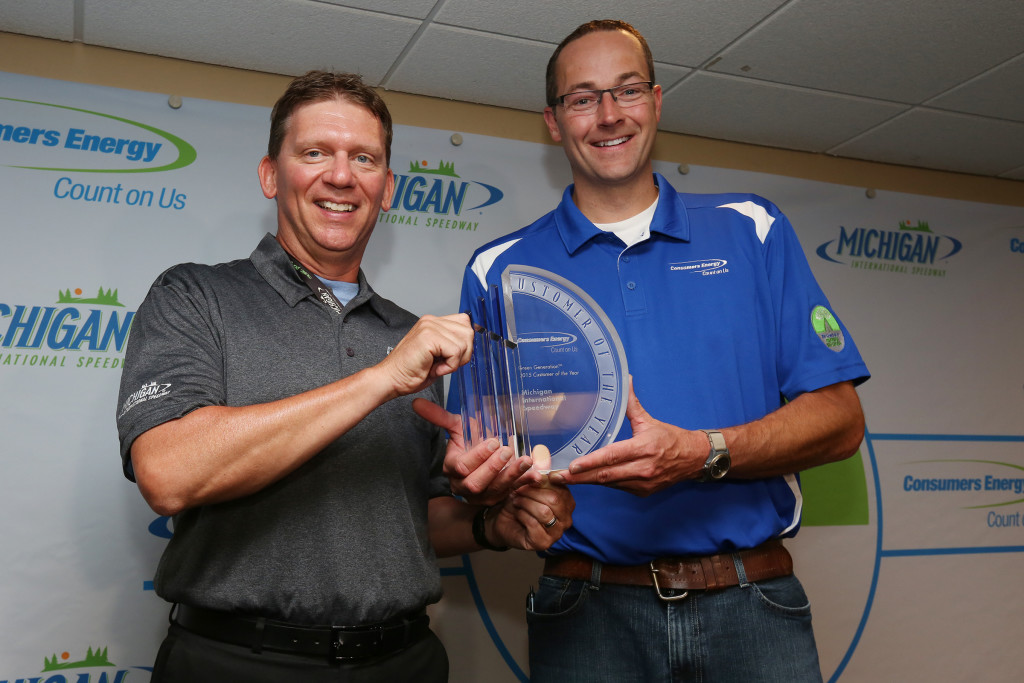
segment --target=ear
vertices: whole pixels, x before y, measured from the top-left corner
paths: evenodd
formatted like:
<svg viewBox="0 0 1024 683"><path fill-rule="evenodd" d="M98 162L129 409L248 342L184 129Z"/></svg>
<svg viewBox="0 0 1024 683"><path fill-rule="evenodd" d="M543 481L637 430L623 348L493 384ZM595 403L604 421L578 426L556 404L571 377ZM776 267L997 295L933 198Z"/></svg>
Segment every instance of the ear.
<svg viewBox="0 0 1024 683"><path fill-rule="evenodd" d="M394 192L395 186L394 174L390 168L388 168L384 193L382 197L381 210L386 212L390 210Z"/></svg>
<svg viewBox="0 0 1024 683"><path fill-rule="evenodd" d="M660 122L661 111L662 107L662 89L660 85L655 85L653 89L655 107L656 115L656 120Z"/></svg>
<svg viewBox="0 0 1024 683"><path fill-rule="evenodd" d="M561 143L562 137L555 114L553 107L547 106L544 110L544 119L551 137L554 142Z"/></svg>
<svg viewBox="0 0 1024 683"><path fill-rule="evenodd" d="M268 156L264 156L260 162L258 168L258 173L261 187L264 195L268 198L275 198L277 193L276 180L277 168L276 163Z"/></svg>

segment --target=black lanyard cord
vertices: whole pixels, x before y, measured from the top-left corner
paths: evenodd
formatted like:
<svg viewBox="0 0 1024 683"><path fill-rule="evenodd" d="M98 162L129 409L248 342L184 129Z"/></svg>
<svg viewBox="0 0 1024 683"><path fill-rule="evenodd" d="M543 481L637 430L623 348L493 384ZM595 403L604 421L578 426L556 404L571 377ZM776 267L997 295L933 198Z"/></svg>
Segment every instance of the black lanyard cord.
<svg viewBox="0 0 1024 683"><path fill-rule="evenodd" d="M336 314L341 316L343 306L330 288L324 285L322 281L307 269L289 254L290 261L294 271L298 274L300 279L304 281L313 293L315 297Z"/></svg>

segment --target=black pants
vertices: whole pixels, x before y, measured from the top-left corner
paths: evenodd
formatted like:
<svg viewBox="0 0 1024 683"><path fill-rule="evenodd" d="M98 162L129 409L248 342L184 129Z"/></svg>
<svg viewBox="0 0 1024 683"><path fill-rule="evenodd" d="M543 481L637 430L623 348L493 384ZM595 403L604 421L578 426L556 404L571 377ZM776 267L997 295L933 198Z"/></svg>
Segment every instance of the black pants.
<svg viewBox="0 0 1024 683"><path fill-rule="evenodd" d="M256 683L380 683L446 683L448 679L448 658L443 645L433 632L406 648L387 656L335 663L329 662L326 658L266 651L256 654L248 648L219 642L193 633L172 623L159 651L151 679L152 683L229 683L233 682Z"/></svg>

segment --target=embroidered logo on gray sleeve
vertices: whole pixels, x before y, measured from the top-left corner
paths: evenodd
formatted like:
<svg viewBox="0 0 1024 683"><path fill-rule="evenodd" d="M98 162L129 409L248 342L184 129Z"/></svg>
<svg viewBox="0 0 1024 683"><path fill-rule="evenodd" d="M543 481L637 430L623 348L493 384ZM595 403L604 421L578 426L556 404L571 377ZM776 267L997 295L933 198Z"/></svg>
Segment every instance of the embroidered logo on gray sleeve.
<svg viewBox="0 0 1024 683"><path fill-rule="evenodd" d="M140 389L129 396L125 401L118 417L122 417L133 408L139 404L149 400L161 398L169 395L171 383L159 384L155 382L150 382L142 385Z"/></svg>

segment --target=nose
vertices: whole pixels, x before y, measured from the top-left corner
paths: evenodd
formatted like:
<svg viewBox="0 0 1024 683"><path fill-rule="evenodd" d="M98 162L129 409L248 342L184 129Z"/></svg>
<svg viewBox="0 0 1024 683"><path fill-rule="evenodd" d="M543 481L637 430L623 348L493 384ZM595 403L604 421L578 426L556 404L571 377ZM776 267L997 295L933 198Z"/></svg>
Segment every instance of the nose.
<svg viewBox="0 0 1024 683"><path fill-rule="evenodd" d="M331 160L329 167L325 169L323 177L325 182L334 186L341 187L348 187L352 185L354 174L353 174L350 161L347 156L341 155L336 155Z"/></svg>
<svg viewBox="0 0 1024 683"><path fill-rule="evenodd" d="M616 123L621 117L621 112L616 99L611 91L601 91L598 96L598 108L597 112L599 120L603 123Z"/></svg>

